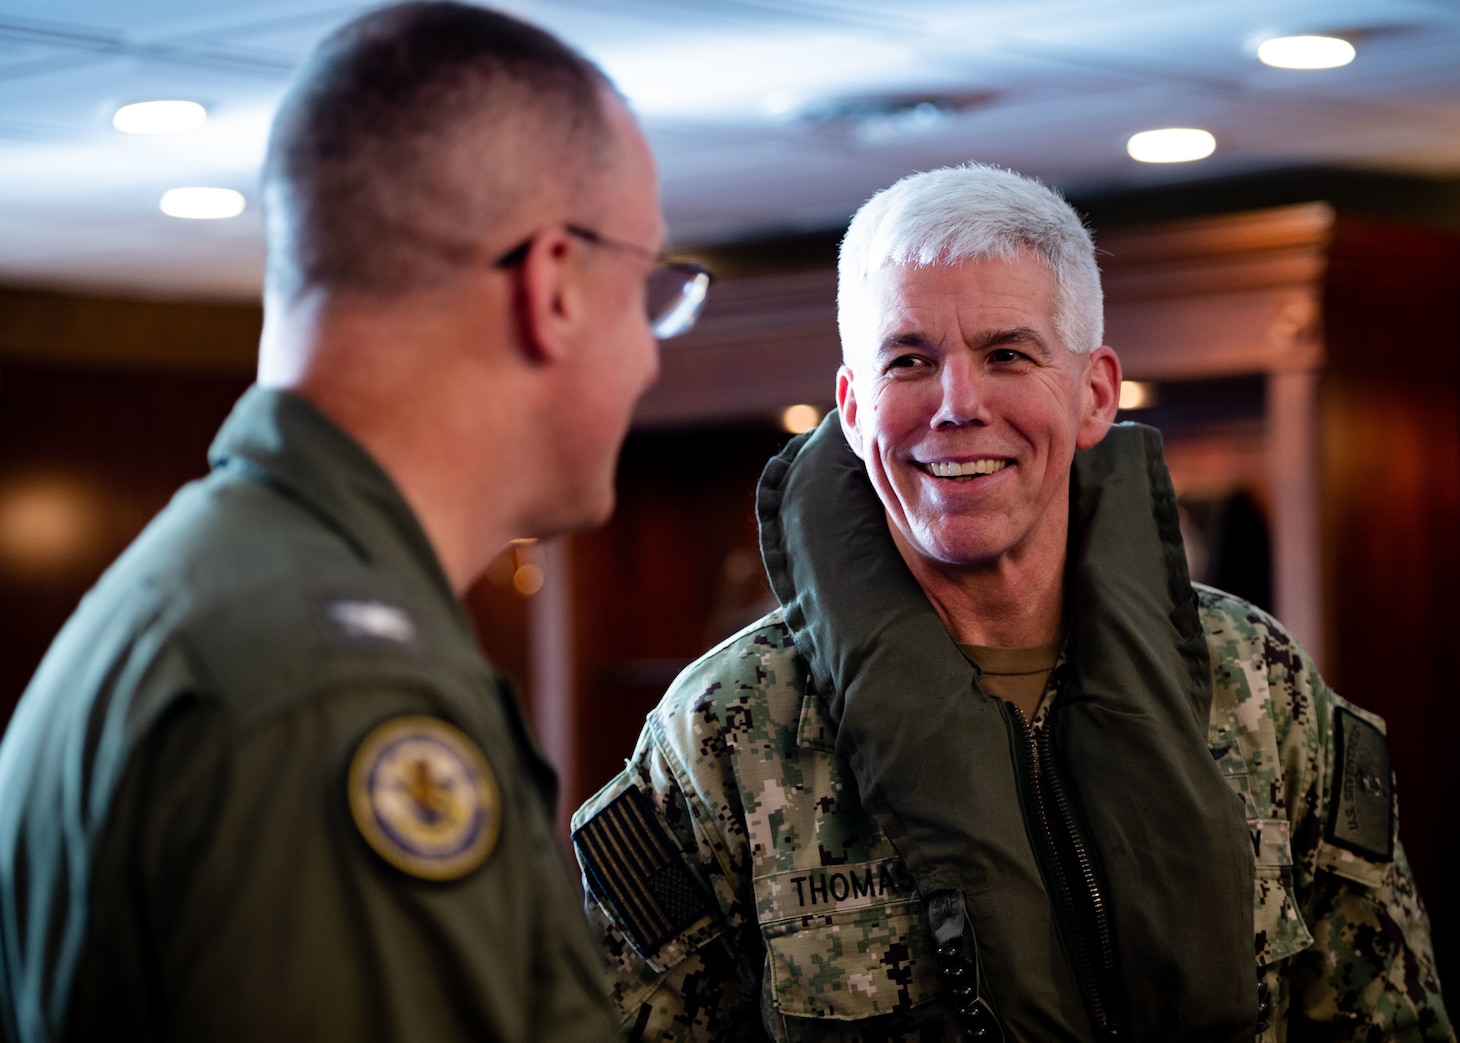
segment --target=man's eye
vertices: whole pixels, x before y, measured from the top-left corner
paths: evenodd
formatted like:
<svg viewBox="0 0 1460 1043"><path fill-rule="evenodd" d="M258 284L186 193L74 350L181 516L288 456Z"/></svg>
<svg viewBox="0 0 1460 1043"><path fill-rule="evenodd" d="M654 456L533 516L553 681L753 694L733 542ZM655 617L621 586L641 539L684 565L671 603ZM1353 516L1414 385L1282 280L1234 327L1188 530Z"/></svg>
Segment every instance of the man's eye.
<svg viewBox="0 0 1460 1043"><path fill-rule="evenodd" d="M894 358L889 361L886 366L886 370L907 369L914 368L925 364L924 360L915 355L902 355Z"/></svg>
<svg viewBox="0 0 1460 1043"><path fill-rule="evenodd" d="M990 357L991 361L998 363L1007 363L1016 362L1028 358L1023 353L1010 348L998 348L991 352Z"/></svg>

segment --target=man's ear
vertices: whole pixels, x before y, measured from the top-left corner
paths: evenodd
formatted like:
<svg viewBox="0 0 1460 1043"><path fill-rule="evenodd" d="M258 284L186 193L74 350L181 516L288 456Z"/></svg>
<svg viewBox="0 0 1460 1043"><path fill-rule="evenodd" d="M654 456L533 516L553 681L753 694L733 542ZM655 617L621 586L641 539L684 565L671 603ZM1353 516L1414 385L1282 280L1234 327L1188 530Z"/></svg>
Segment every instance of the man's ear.
<svg viewBox="0 0 1460 1043"><path fill-rule="evenodd" d="M575 243L561 226L553 226L543 230L534 237L521 263L518 310L525 348L536 362L556 361L569 352L583 320L584 303Z"/></svg>
<svg viewBox="0 0 1460 1043"><path fill-rule="evenodd" d="M1096 445L1105 435L1117 415L1122 374L1119 359L1111 348L1101 345L1088 356L1083 388L1084 412L1076 442L1077 448L1086 449Z"/></svg>
<svg viewBox="0 0 1460 1043"><path fill-rule="evenodd" d="M861 435L857 425L857 406L853 374L846 365L842 365L837 372L836 400L839 412L839 418L846 441L859 458L863 458Z"/></svg>

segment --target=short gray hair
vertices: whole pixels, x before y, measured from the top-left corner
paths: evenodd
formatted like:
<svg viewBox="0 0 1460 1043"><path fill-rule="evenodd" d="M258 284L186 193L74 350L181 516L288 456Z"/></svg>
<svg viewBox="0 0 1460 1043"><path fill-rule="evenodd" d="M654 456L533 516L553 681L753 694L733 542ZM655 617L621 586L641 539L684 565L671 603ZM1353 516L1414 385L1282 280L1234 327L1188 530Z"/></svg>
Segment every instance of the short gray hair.
<svg viewBox="0 0 1460 1043"><path fill-rule="evenodd" d="M267 285L285 298L313 288L391 296L431 285L476 262L482 239L522 232L509 226L545 180L560 184L571 197L593 176L611 139L601 94L612 87L599 69L551 35L505 14L450 0L419 0L373 10L329 35L311 56L275 116L262 178L267 228Z"/></svg>
<svg viewBox="0 0 1460 1043"><path fill-rule="evenodd" d="M844 352L867 325L865 283L874 272L887 266L921 266L987 259L1011 260L1019 249L1028 249L1049 266L1057 285L1054 324L1066 347L1077 353L1090 353L1103 342L1103 295L1092 239L1081 218L1058 193L1032 178L991 166L972 163L909 175L872 197L855 215L841 244L838 269L838 323Z"/></svg>

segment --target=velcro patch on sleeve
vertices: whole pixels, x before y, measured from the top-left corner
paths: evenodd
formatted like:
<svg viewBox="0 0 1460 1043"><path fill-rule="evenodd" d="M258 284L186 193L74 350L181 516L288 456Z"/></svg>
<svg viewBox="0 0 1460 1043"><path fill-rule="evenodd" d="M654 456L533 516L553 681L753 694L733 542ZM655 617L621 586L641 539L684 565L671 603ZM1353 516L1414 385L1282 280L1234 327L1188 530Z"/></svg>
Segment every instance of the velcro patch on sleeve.
<svg viewBox="0 0 1460 1043"><path fill-rule="evenodd" d="M348 799L352 816L363 838L382 859L401 871L421 879L442 882L461 880L482 865L495 847L504 811L496 778L476 742L459 729L441 719L423 715L401 715L376 725L357 746L348 770Z"/></svg>
<svg viewBox="0 0 1460 1043"><path fill-rule="evenodd" d="M1336 762L1334 770L1327 838L1332 843L1374 860L1382 862L1393 861L1394 812L1392 767L1386 737L1378 727L1348 709L1341 707L1335 713Z"/></svg>
<svg viewBox="0 0 1460 1043"><path fill-rule="evenodd" d="M715 910L712 899L690 869L683 853L654 809L651 798L632 786L580 827L572 836L595 895L613 911L620 927L639 953L647 957Z"/></svg>

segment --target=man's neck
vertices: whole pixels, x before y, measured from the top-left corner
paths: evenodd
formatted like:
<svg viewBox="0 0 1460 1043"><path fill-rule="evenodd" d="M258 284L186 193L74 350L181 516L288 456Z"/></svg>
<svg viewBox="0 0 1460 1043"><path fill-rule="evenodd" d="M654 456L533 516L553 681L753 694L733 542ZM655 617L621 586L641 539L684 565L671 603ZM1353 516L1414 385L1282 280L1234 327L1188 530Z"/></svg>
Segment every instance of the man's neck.
<svg viewBox="0 0 1460 1043"><path fill-rule="evenodd" d="M393 481L424 529L453 590L460 595L517 532L512 525L514 473L523 453L513 453L513 408L522 397L505 380L485 381L497 390L492 410L464 401L478 389L466 368L447 356L442 337L434 337L429 316L402 323L386 311L362 317L343 310L300 313L295 312L265 329L259 384L288 390L303 397L358 441ZM448 371L457 375L453 382L438 379ZM501 452L484 453L483 446L502 448Z"/></svg>
<svg viewBox="0 0 1460 1043"><path fill-rule="evenodd" d="M1005 648L1024 648L1057 642L1063 630L1064 596L1064 549L1062 532L1057 551L1053 546L1046 552L1009 553L988 564L952 566L932 561L909 547L893 525L892 534L905 562L955 640L963 644Z"/></svg>

